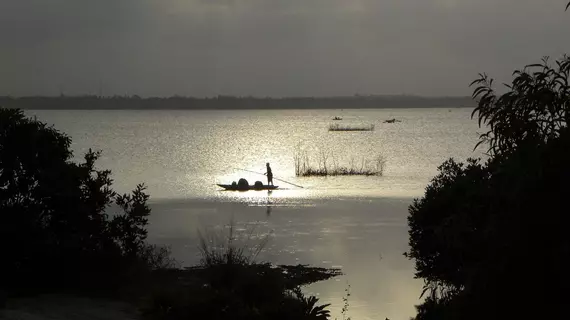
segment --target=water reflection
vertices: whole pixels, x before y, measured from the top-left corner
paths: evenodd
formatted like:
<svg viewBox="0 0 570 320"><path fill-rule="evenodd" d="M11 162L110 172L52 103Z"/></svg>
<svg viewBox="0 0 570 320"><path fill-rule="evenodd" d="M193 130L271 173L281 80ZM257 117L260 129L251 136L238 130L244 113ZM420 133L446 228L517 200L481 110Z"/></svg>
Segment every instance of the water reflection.
<svg viewBox="0 0 570 320"><path fill-rule="evenodd" d="M351 285L350 316L354 319L406 319L412 316L421 290L421 282L413 279L413 264L401 255L407 248L406 210L410 200L386 199L305 200L305 206L300 206L286 202L280 203L274 197L279 191L257 193L253 202L167 201L153 202L150 235L152 241L172 245L173 253L187 265L197 262L196 230L200 228L225 226L232 218L238 225L237 229L250 230L253 225L260 235L271 234L271 240L259 258L278 264L307 264L326 267L341 266L346 275L338 279L317 283L306 288L308 292L318 294L323 303L332 303L333 318L341 318L342 299L347 282Z"/></svg>
<svg viewBox="0 0 570 320"><path fill-rule="evenodd" d="M342 299L347 280L353 291L349 316L355 319L406 319L413 315L422 283L413 279L413 265L401 255L407 250L406 208L412 197L420 196L441 162L451 156L457 159L481 156L473 153L471 146L477 142L477 123L471 120L469 108L450 112L446 109L386 109L382 110L351 110L343 113L343 120L375 124L375 132L328 133L327 127L337 110L219 111L34 111L40 120L52 124L72 137L74 154L79 157L90 148L104 150L99 166L112 169L116 190L121 193L130 191L137 183L145 182L153 200L149 231L150 241L171 245L175 256L187 266L197 262L197 228L226 225L232 217L241 224L256 224L266 233L273 231L273 240L262 257L268 261L283 264L304 263L327 267L342 265L346 275L343 279L318 283L306 289L320 295L324 301L333 303L333 317L341 318ZM300 178L295 176L294 151L299 144L314 155L323 150L336 155L336 161L344 162L380 151L387 157L387 169L383 177L352 177ZM221 191L216 185L245 178L251 181L262 180L258 172L263 170L267 161L271 162L275 176L300 186L282 184L273 192L256 191L246 192ZM402 123L383 124L387 118L403 119Z"/></svg>
<svg viewBox="0 0 570 320"><path fill-rule="evenodd" d="M339 196L344 188L353 195L360 191L375 196L418 196L436 171L437 166L450 156L460 159L481 154L473 154L471 146L477 142L477 123L470 120L470 109L460 109L450 114L447 109L407 109L385 110L351 110L342 116L346 121L363 122L377 125L374 132L355 132L331 133L326 128L338 110L210 111L150 111L146 112L124 111L35 111L30 113L72 136L74 154L79 157L90 148L104 150L99 166L113 170L116 189L120 192L127 192L138 183L145 181L153 198L216 198L219 194L215 183L227 183L243 177L251 181L261 180L261 175L235 170L240 168L263 173L266 162L270 162L275 176L312 190L302 196L327 197L329 192ZM387 166L384 177L356 177L348 179L308 179L295 177L294 154L299 143L312 157L308 160L316 166L320 150L334 154L338 162L344 164L380 152L386 156ZM390 118L402 119L402 124L383 124L384 120ZM295 189L280 182L280 188ZM273 130L258 130L268 126ZM288 194L297 197L297 191Z"/></svg>
<svg viewBox="0 0 570 320"><path fill-rule="evenodd" d="M266 214L268 218L271 214L272 208L271 196L273 192L272 190L268 190L267 193L267 197Z"/></svg>

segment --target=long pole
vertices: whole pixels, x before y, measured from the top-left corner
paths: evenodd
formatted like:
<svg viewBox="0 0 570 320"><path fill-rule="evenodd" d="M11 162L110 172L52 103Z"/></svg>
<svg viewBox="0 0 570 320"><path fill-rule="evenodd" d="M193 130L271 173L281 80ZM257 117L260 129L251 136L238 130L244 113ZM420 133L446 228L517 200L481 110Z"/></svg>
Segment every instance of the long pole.
<svg viewBox="0 0 570 320"><path fill-rule="evenodd" d="M303 188L305 187L286 181L281 179L279 179L274 177L273 179L281 181L298 187ZM236 169L245 171L262 175L266 175L258 172L257 172L241 168L236 168Z"/></svg>

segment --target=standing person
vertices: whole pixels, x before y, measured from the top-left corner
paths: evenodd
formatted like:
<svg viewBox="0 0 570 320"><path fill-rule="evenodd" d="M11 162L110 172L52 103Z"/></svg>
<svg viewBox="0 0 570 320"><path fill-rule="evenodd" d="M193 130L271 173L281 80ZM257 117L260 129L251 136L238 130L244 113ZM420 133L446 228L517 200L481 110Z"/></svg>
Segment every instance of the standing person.
<svg viewBox="0 0 570 320"><path fill-rule="evenodd" d="M263 175L265 175L267 176L268 184L273 185L273 176L271 168L269 163L266 163L267 172Z"/></svg>

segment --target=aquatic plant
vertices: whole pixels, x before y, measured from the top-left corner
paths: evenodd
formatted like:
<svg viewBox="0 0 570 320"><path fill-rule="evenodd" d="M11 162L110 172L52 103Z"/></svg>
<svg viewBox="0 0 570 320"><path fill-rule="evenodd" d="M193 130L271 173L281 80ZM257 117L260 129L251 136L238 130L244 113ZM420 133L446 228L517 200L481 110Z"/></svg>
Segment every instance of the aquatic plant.
<svg viewBox="0 0 570 320"><path fill-rule="evenodd" d="M341 310L342 320L351 320L351 318L352 317L348 316L348 312L350 304L349 301L349 297L351 296L350 289L350 284L347 283L347 288L345 288L345 294L342 299L343 301L343 307Z"/></svg>
<svg viewBox="0 0 570 320"><path fill-rule="evenodd" d="M320 149L317 159L317 166L315 167L311 165L309 154L306 150L302 150L298 144L295 150L294 158L295 166L295 172L296 176L302 176L306 177L311 176L334 176L353 175L376 176L382 176L384 173L387 161L384 155L379 154L372 159L367 159L362 157L361 161L357 163L354 158L351 158L349 165L342 165L338 163L337 158L332 152L329 152L324 149Z"/></svg>
<svg viewBox="0 0 570 320"><path fill-rule="evenodd" d="M204 233L198 230L199 244L199 250L201 257L200 264L205 267L217 265L250 265L255 263L259 255L265 247L270 239L271 233L260 236L254 235L255 230L254 226L238 235L235 230L235 222L232 220L228 226L226 226L227 234L225 235L210 230ZM254 242L255 237L259 240Z"/></svg>
<svg viewBox="0 0 570 320"><path fill-rule="evenodd" d="M195 318L202 319L285 319L296 319L324 320L329 318L328 304L318 305L317 297L307 297L301 293L301 286L340 275L340 271L335 269L314 268L302 265L292 266L275 266L268 263L256 263L256 258L268 240L268 235L254 236L254 228L237 233L233 220L222 232L209 230L200 236L200 249L202 258L199 266L167 272L162 284L146 302L143 313L147 319L166 319L171 320ZM240 238L246 239L245 243L239 242Z"/></svg>

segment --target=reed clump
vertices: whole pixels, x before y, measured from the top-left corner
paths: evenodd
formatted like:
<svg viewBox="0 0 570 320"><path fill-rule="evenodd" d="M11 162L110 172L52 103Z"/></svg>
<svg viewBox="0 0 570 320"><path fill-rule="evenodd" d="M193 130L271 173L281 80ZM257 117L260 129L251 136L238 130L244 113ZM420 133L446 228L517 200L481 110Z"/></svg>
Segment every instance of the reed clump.
<svg viewBox="0 0 570 320"><path fill-rule="evenodd" d="M300 290L303 286L335 277L343 273L338 269L329 269L312 267L304 265L288 266L275 265L258 261L258 256L264 249L267 244L270 234L256 235L253 229L237 232L233 219L228 228L221 232L209 231L199 234L201 261L199 266L163 272L159 288L148 298L143 314L145 320L216 319L220 320L251 319L267 320L272 319L295 319L322 320L330 318L329 304L319 304L319 298L307 296Z"/></svg>
<svg viewBox="0 0 570 320"><path fill-rule="evenodd" d="M367 158L363 157L357 162L353 156L348 165L343 165L338 162L334 153L321 150L319 152L316 163L311 163L311 159L306 151L297 148L294 156L295 166L295 172L296 176L301 176L305 177L314 176L347 176L352 175L375 176L383 176L386 166L386 159L384 155L380 154Z"/></svg>

